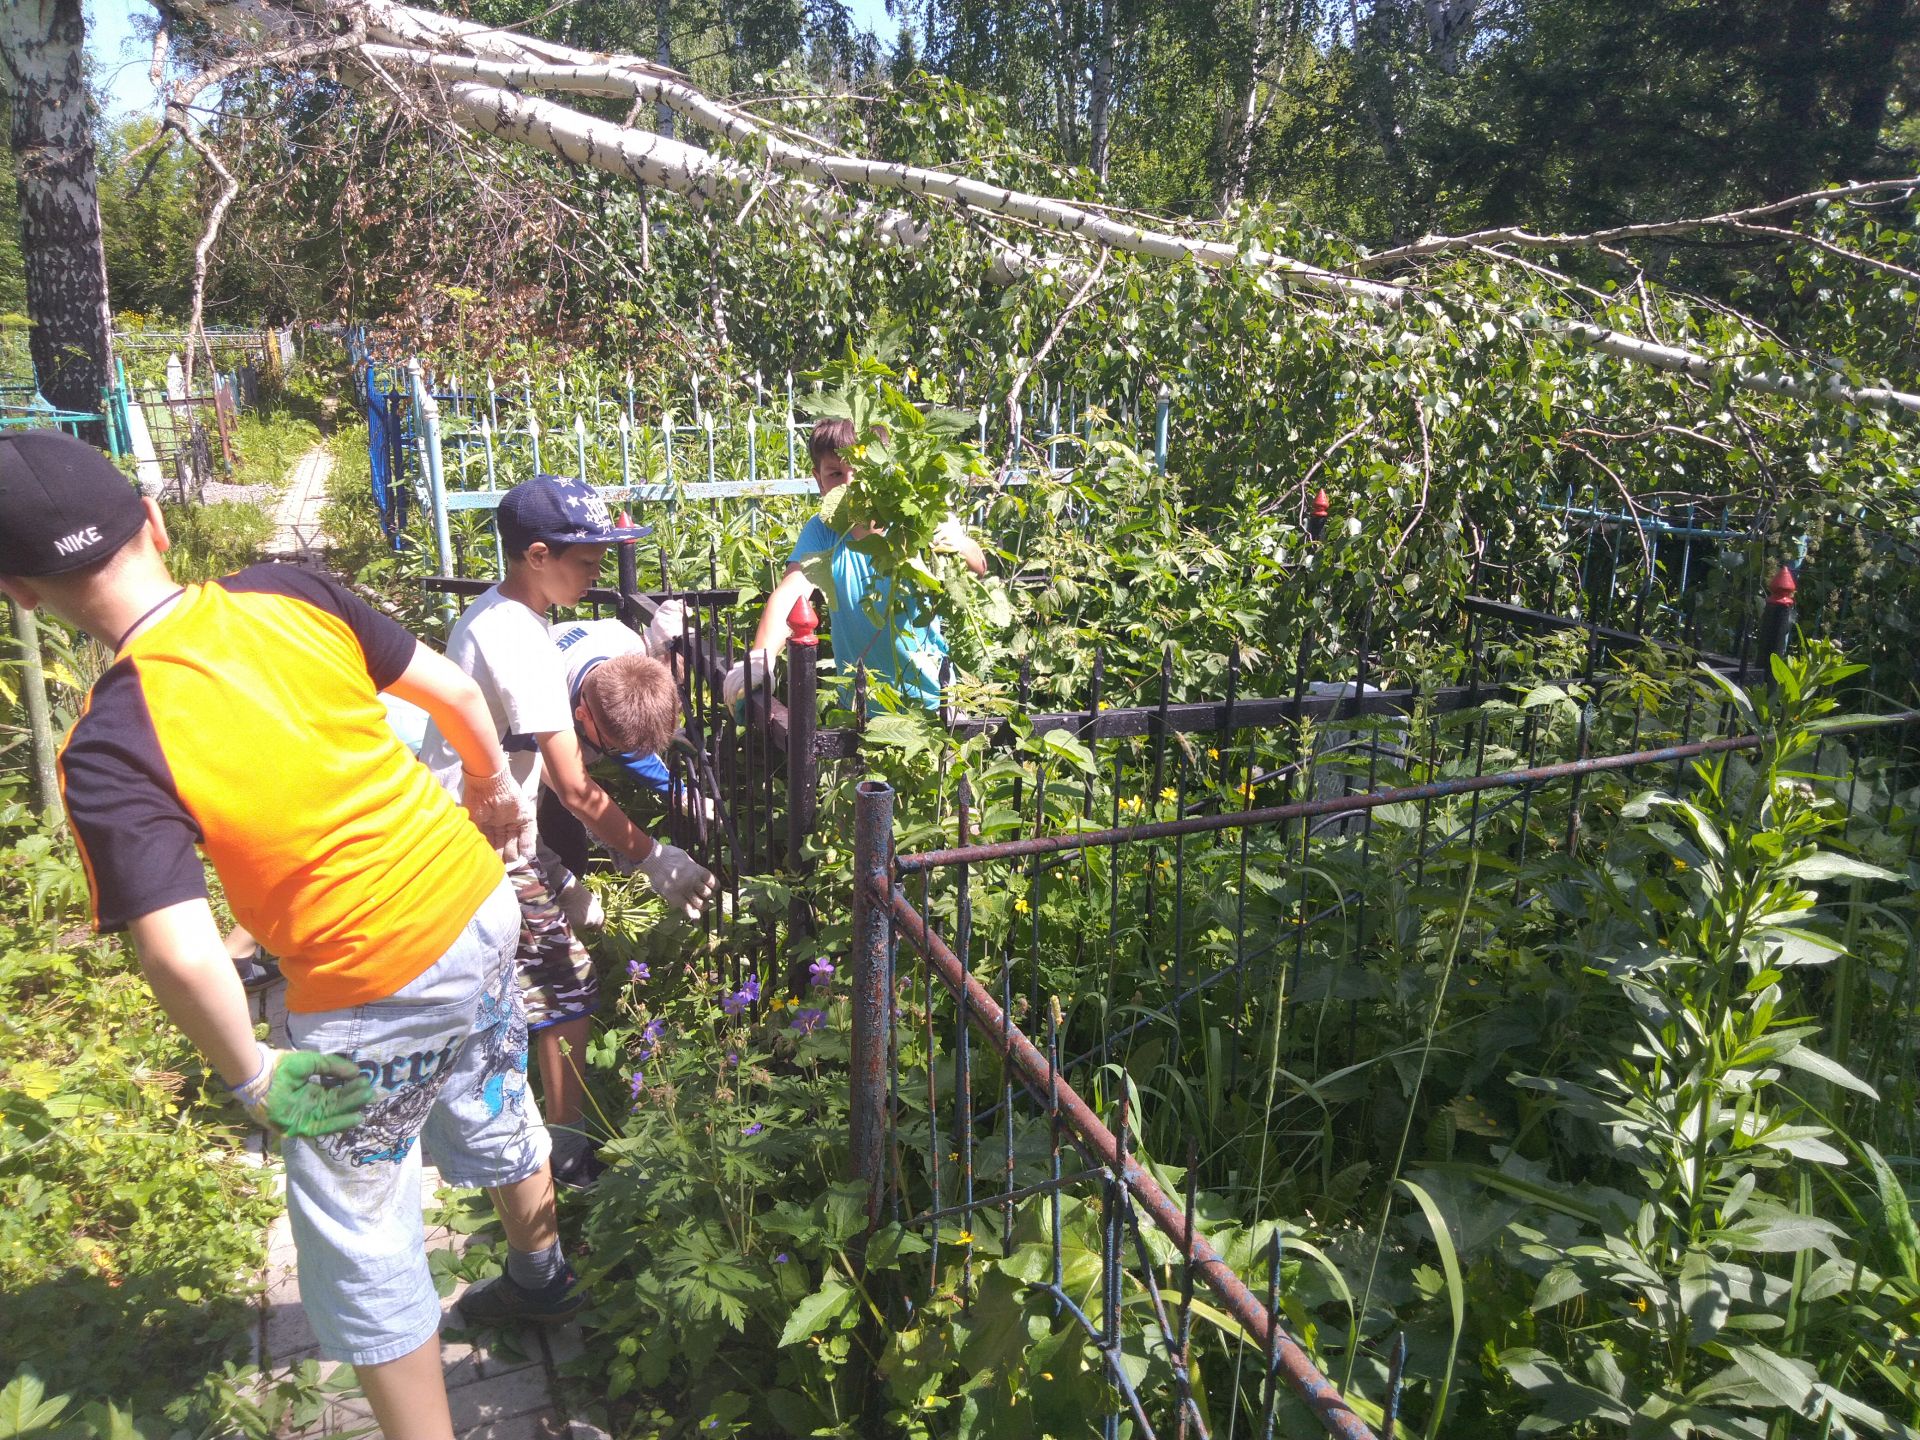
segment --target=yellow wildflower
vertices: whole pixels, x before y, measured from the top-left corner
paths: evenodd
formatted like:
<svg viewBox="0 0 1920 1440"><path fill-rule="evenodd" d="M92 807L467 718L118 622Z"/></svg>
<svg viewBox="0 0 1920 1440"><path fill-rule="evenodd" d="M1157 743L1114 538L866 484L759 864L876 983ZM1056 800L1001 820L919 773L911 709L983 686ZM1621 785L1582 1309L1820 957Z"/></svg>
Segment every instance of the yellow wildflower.
<svg viewBox="0 0 1920 1440"><path fill-rule="evenodd" d="M1208 747L1205 753L1208 759L1217 761L1220 757L1220 753L1218 749L1213 747Z"/></svg>
<svg viewBox="0 0 1920 1440"><path fill-rule="evenodd" d="M1013 907L1016 913L1022 914L1026 914L1030 913L1031 907L1029 902L1023 897L1016 897L1013 902Z"/></svg>
<svg viewBox="0 0 1920 1440"><path fill-rule="evenodd" d="M973 1233L969 1230L962 1230L957 1237L957 1243L964 1245L972 1245L974 1241Z"/></svg>
<svg viewBox="0 0 1920 1440"><path fill-rule="evenodd" d="M1678 872L1685 872L1690 868L1686 862L1676 857L1673 861L1674 868Z"/></svg>
<svg viewBox="0 0 1920 1440"><path fill-rule="evenodd" d="M1177 790L1173 787L1164 787L1160 794L1161 800L1165 802L1176 802L1179 798Z"/></svg>

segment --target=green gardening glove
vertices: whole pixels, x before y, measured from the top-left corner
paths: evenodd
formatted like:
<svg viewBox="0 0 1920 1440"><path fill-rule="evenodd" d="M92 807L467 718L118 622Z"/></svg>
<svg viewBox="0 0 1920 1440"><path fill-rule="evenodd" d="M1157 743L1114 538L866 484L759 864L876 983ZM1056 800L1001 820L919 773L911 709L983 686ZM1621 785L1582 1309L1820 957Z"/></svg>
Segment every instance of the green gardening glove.
<svg viewBox="0 0 1920 1440"><path fill-rule="evenodd" d="M276 1134L296 1138L334 1134L357 1126L375 1091L354 1062L346 1057L297 1051L282 1051L260 1044L261 1067L251 1079L231 1089L254 1122Z"/></svg>

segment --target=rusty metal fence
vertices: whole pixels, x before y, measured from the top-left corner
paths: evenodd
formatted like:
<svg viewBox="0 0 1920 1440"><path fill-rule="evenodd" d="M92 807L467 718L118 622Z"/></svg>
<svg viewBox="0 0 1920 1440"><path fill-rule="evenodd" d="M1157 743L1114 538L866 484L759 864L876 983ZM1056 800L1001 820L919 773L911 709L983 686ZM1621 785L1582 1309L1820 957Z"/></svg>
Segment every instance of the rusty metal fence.
<svg viewBox="0 0 1920 1440"><path fill-rule="evenodd" d="M1544 739L1492 741L1487 715L1470 715L1450 745L1432 716L1421 744L1400 727L1390 744L1371 745L1366 787L1328 795L1308 753L1291 770L1292 800L1235 812L1187 814L1193 786L1183 760L1163 820L1061 829L1037 796L1018 839L975 841L964 797L955 818L957 845L895 855L893 792L882 780L858 784L853 867L853 1162L871 1186L872 1215L931 1232L929 1284L939 1275L939 1224L959 1222L962 1245L995 1252L1015 1227L1015 1208L1035 1201L1053 1251L1052 1276L1033 1282L1092 1344L1135 1435L1206 1434L1191 1349L1195 1287L1212 1291L1244 1335L1225 1394L1258 1396L1258 1433L1271 1435L1282 1388L1332 1436L1355 1436L1393 1432L1407 1356L1405 1335L1382 1335L1367 1355L1381 1379L1372 1406L1334 1387L1290 1331L1277 1292L1281 1242L1275 1229L1261 1296L1226 1264L1196 1223L1196 1188L1260 1192L1199 1152L1217 1137L1196 1135L1176 1105L1153 1126L1134 1099L1147 1071L1197 1062L1194 1037L1225 1032L1244 1068L1229 1085L1269 1083L1260 1111L1288 1128L1271 1082L1274 1073L1316 1073L1304 1054L1340 993L1331 981L1357 977L1370 957L1368 927L1405 930L1407 905L1422 915L1469 903L1481 853L1516 861L1532 846L1570 853L1579 842L1581 788L1599 776L1652 777L1684 795L1695 760L1759 748L1762 736L1716 732L1720 711L1700 716L1704 733L1622 753L1544 760ZM1133 1018L1078 1055L1062 1055L1066 1017L1098 991L1112 954L1043 920L1052 890L1099 896L1111 886L1108 949L1168 954L1172 970L1156 995L1133 998ZM1893 825L1903 748L1893 747L1890 772L1862 766L1863 738L1887 730L1910 742L1920 711L1901 711L1837 729L1810 763L1861 826ZM1091 1197L1101 1211L1100 1271L1071 1294L1063 1285L1061 1195ZM926 1097L903 1096L902 1027L918 1014L924 1055L947 1057L951 1077L926 1076ZM1193 964L1198 889L1232 940L1195 974ZM1543 797L1558 790L1568 810L1565 834L1546 835L1537 822ZM1248 914L1281 872L1292 903ZM1086 976L1079 994L1041 994L1049 973ZM1395 885L1348 883L1372 866L1392 870ZM1176 1202L1158 1176L1179 1164L1185 1194ZM1521 912L1544 891L1521 894L1517 877L1504 908ZM1088 1076L1106 1095L1107 1124L1082 1090ZM1023 1005L1030 1025L1045 1019L1038 1043L1012 1017ZM1010 924L982 919L996 904L1017 913ZM1121 915L1151 917L1144 933L1130 933ZM1350 1047L1319 1072L1354 1065ZM1210 845L1214 866L1195 864L1195 847ZM1526 751L1524 766L1486 763ZM1123 851L1144 858L1122 877ZM1337 893L1315 897L1319 873ZM1167 1393L1145 1393L1151 1375Z"/></svg>
<svg viewBox="0 0 1920 1440"><path fill-rule="evenodd" d="M664 598L686 601L690 628L676 650L685 732L669 759L668 833L719 874L730 901L702 918L737 987L751 973L768 999L803 986L806 962L850 916L854 1002L851 1148L856 1175L871 1185L871 1217L927 1236L929 1286L958 1246L963 1295L974 1256L1032 1226L1053 1247L1052 1271L1032 1283L1055 1325L1079 1331L1111 1389L1104 1433L1203 1435L1220 1419L1204 1395L1250 1397L1255 1429L1311 1424L1340 1437L1394 1434L1409 1354L1404 1335L1356 1336L1339 1385L1319 1368L1285 1315L1283 1230L1272 1226L1263 1253L1230 1265L1196 1219L1198 1192L1239 1193L1251 1214L1286 1213L1269 1178L1228 1173L1189 1091L1210 1064L1235 1124L1278 1113L1273 1150L1312 1141L1272 1090L1275 1073L1345 1073L1357 1066L1360 1007L1382 1002L1376 962L1466 895L1469 854L1498 859L1478 888L1523 917L1556 880L1527 861L1577 857L1599 777L1650 775L1684 788L1693 759L1752 748L1729 707L1693 695L1673 711L1604 678L1650 648L1748 685L1763 681L1796 624L1794 574L1718 563L1704 548L1752 538L1721 527L1662 521L1665 561L1621 577L1622 545L1596 540L1581 561L1579 616L1530 607L1515 590L1460 603L1450 684L1380 685L1371 606L1356 600L1343 630L1302 639L1288 695L1242 695L1237 653L1217 699L1176 699L1167 656L1149 704L1112 706L1096 660L1083 709L1031 714L1023 682L1008 718L941 717L938 797L897 794L871 777L865 674L823 676L818 621L804 601L791 616L786 686L756 685L738 714L720 699L721 678L743 647L735 593L711 574L704 589L642 588L634 547L620 547L619 582L587 602L639 629ZM1897 731L1891 775L1841 736L1829 760L1890 819L1918 715L1903 711L1872 723ZM1098 1265L1070 1287L1063 1261L1063 1207L1096 1217ZM852 841L852 872L811 873L810 840ZM1196 1296L1211 1292L1232 1341L1196 1347ZM747 904L746 886L776 877L790 892L784 917ZM430 587L475 593L489 582L439 578ZM1845 588L1828 586L1821 607L1845 612ZM1165 1086L1151 1107L1139 1094L1145 1073Z"/></svg>

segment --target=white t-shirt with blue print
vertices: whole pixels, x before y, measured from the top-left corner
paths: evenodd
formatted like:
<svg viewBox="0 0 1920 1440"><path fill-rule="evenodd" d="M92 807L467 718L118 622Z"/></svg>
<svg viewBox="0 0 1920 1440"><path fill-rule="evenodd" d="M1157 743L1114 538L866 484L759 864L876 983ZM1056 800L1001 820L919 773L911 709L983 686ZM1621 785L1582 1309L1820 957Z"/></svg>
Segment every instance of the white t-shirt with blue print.
<svg viewBox="0 0 1920 1440"><path fill-rule="evenodd" d="M827 594L836 671L849 679L863 663L871 680L893 686L904 698L930 709L940 704L940 673L949 650L936 618L927 613L922 599L903 588L895 605L893 582L877 573L872 557L849 545L849 537L836 531L816 514L801 531L789 557L789 564L800 564L819 554L829 556L833 585Z"/></svg>

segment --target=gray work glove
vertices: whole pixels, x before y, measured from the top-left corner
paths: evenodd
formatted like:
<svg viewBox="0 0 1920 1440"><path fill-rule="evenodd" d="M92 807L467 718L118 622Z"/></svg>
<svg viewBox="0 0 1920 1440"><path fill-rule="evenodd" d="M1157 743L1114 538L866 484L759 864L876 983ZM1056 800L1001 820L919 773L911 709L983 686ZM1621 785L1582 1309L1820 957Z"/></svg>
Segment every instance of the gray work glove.
<svg viewBox="0 0 1920 1440"><path fill-rule="evenodd" d="M689 921L697 920L715 891L716 883L713 874L679 847L656 841L649 854L632 866L645 876L653 890L672 908L678 908Z"/></svg>
<svg viewBox="0 0 1920 1440"><path fill-rule="evenodd" d="M462 802L482 834L507 863L533 856L536 842L536 812L532 801L514 784L508 767L488 776L478 776L463 770Z"/></svg>

